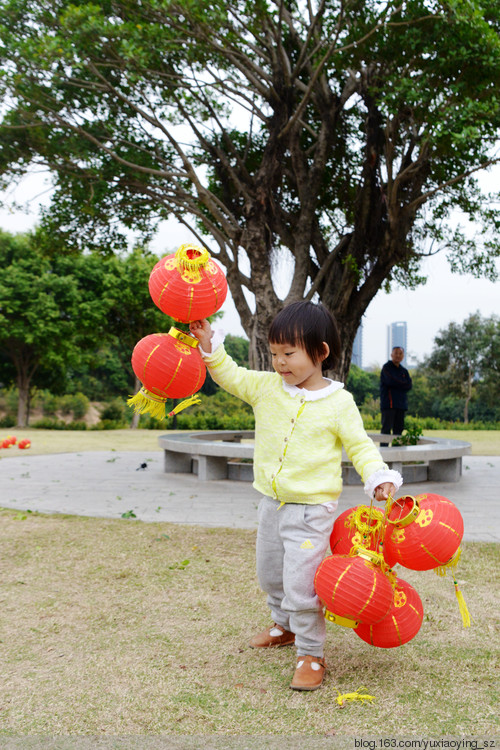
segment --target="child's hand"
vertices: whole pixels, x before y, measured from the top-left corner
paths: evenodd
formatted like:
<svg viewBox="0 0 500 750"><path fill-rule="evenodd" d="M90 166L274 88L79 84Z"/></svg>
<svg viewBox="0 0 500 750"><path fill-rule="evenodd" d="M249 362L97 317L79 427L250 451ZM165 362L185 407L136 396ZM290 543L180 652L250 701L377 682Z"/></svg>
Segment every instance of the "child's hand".
<svg viewBox="0 0 500 750"><path fill-rule="evenodd" d="M189 327L190 332L194 337L198 339L200 346L206 354L212 353L212 347L211 340L213 333L209 322L205 319L190 322Z"/></svg>
<svg viewBox="0 0 500 750"><path fill-rule="evenodd" d="M379 485L375 488L374 495L374 499L378 502L384 502L389 498L389 494L393 498L396 492L396 488L394 484L390 482L386 482Z"/></svg>

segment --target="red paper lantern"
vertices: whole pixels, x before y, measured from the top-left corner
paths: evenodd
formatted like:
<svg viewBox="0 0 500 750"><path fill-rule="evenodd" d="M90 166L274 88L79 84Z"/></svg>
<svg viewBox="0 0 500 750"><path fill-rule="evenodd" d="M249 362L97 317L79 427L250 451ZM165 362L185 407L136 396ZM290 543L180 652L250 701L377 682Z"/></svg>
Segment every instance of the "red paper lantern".
<svg viewBox="0 0 500 750"><path fill-rule="evenodd" d="M418 495L417 497L407 496L395 500L386 515L387 524L384 537L384 558L391 567L397 562L404 567L414 570L427 570L436 568L447 564L457 552L464 533L463 519L457 507L445 497L430 493Z"/></svg>
<svg viewBox="0 0 500 750"><path fill-rule="evenodd" d="M380 510L363 505L348 509L338 516L334 524L330 540L330 547L333 554L349 554L354 545L360 545L370 550L377 550L379 535L382 540L384 512Z"/></svg>
<svg viewBox="0 0 500 750"><path fill-rule="evenodd" d="M397 578L394 590L394 597L393 604L388 614L380 622L373 624L360 624L354 631L362 640L371 645L382 648L393 648L398 647L410 641L418 632L421 626L423 618L423 608L421 600L416 590L404 580Z"/></svg>
<svg viewBox="0 0 500 750"><path fill-rule="evenodd" d="M168 333L157 333L146 336L137 343L132 354L132 369L143 385L140 392L126 402L141 413L148 412L159 419L165 415L164 403L169 398L174 399L185 398L197 392L202 386L206 376L206 367L198 349L198 340L181 331L172 327Z"/></svg>
<svg viewBox="0 0 500 750"><path fill-rule="evenodd" d="M30 448L31 444L31 441L28 439L23 439L18 442L18 448L21 449L26 449Z"/></svg>
<svg viewBox="0 0 500 750"><path fill-rule="evenodd" d="M364 550L357 550L354 555L332 555L324 559L316 571L314 584L317 595L326 609L325 617L332 622L348 627L356 627L360 622L370 624L381 620L388 614L393 602L393 589L390 579L382 570L382 555Z"/></svg>
<svg viewBox="0 0 500 750"><path fill-rule="evenodd" d="M14 436L8 436L8 437L4 439L2 443L2 447L7 449L16 444L17 440L18 439Z"/></svg>
<svg viewBox="0 0 500 750"><path fill-rule="evenodd" d="M221 269L211 258L207 250L192 244L183 244L174 254L163 257L154 267L149 277L149 290L154 303L166 314L183 323L206 318L220 309L227 295L227 281Z"/></svg>

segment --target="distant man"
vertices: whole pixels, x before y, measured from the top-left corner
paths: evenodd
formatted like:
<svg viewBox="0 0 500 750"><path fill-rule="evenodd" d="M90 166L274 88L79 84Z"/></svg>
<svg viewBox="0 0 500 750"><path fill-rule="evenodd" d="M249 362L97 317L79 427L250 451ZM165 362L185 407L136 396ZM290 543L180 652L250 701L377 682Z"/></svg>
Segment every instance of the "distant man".
<svg viewBox="0 0 500 750"><path fill-rule="evenodd" d="M404 358L404 351L402 347L395 346L392 350L390 360L385 363L381 371L380 382L380 401L382 426L381 433L399 435L403 433L405 412L408 408L407 392L412 388L412 381L408 370L400 364ZM387 446L389 443L381 443L381 446Z"/></svg>

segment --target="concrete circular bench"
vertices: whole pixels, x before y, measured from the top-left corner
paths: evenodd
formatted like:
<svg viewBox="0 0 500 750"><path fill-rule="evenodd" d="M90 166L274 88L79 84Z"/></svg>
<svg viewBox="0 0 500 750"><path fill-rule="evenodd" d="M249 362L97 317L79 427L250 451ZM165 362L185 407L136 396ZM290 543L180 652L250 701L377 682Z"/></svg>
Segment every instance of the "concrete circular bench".
<svg viewBox="0 0 500 750"><path fill-rule="evenodd" d="M158 437L160 447L164 449L164 471L176 473L195 473L202 481L225 479L253 481L253 471L254 431L207 431L187 433L171 433ZM405 483L429 481L444 482L455 482L459 480L462 472L462 456L471 454L471 444L465 441L427 437L419 439L418 445L391 447L379 447L384 460L389 466L402 474ZM348 457L344 454L342 473L344 484L357 484L361 481L355 469L349 464ZM391 436L376 434L369 434L375 443L386 442Z"/></svg>

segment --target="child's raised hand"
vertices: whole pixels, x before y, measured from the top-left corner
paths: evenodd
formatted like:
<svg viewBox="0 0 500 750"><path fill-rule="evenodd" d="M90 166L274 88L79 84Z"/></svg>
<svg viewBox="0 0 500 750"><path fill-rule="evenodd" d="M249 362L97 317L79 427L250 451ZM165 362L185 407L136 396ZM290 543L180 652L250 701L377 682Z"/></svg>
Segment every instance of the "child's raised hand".
<svg viewBox="0 0 500 750"><path fill-rule="evenodd" d="M390 482L386 482L379 485L375 488L374 495L374 499L378 502L384 502L388 500L389 495L393 498L396 492L396 488L394 484Z"/></svg>
<svg viewBox="0 0 500 750"><path fill-rule="evenodd" d="M213 334L210 323L205 319L190 322L189 327L190 332L194 337L198 339L200 346L206 354L211 353L212 349L211 339Z"/></svg>

